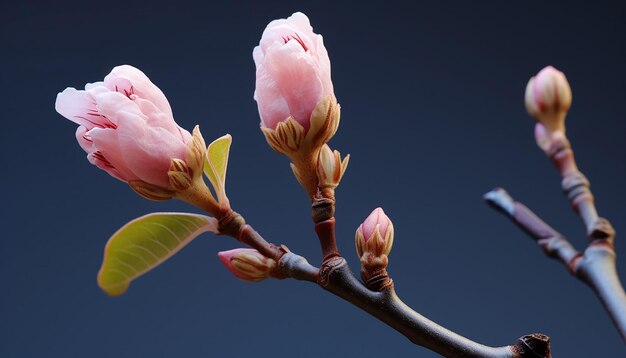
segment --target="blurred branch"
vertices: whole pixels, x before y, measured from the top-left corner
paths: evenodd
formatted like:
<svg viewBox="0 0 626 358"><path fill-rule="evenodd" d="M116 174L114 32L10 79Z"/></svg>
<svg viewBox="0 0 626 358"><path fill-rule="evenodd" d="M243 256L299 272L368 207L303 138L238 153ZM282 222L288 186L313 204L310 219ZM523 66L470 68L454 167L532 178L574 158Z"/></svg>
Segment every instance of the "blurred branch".
<svg viewBox="0 0 626 358"><path fill-rule="evenodd" d="M483 196L489 204L506 215L538 243L547 255L562 262L572 274L592 288L602 303L622 337L626 341L626 295L617 273L614 245L615 232L608 220L599 217L590 188L589 180L578 170L570 144L565 136L558 136L544 150L561 174L563 190L585 226L589 244L583 253L579 252L559 233L542 220L524 205L516 201L503 189L497 188Z"/></svg>

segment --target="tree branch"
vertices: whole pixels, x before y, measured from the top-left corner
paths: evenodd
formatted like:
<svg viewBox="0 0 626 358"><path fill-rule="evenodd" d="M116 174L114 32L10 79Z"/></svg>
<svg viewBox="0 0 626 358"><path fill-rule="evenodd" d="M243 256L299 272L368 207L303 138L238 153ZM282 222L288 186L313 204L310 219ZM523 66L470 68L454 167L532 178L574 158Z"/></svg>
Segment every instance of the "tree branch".
<svg viewBox="0 0 626 358"><path fill-rule="evenodd" d="M503 189L497 188L483 196L489 204L507 216L537 242L547 255L562 262L572 274L593 289L607 311L624 340L626 340L626 296L616 270L615 255L612 236L593 239L583 253L578 252L563 236L547 224L523 204L517 202ZM590 236L602 232L610 232L606 228L593 224L588 232ZM592 217L582 215L584 223ZM587 212L595 212L595 207ZM601 224L602 220L592 222Z"/></svg>
<svg viewBox="0 0 626 358"><path fill-rule="evenodd" d="M391 279L385 274L386 284L377 285L381 290L372 290L355 277L344 258L340 256L335 240L334 195L318 192L319 195L313 198L312 217L322 249L323 256L322 267L319 269L309 264L306 259L289 251L284 245L279 246L269 243L249 225L245 221L242 216L231 210L222 214L219 220L221 233L231 236L255 249L278 262L281 274L279 278L286 277L312 282L370 314L405 336L412 342L450 358L519 358L524 357L551 358L549 337L541 334L533 334L521 337L512 345L500 347L491 347L480 344L451 331L431 321L413 310L401 301L396 294Z"/></svg>
<svg viewBox="0 0 626 358"><path fill-rule="evenodd" d="M541 334L532 334L520 338L512 345L500 347L490 347L475 342L451 331L431 321L413 310L396 295L393 284L380 291L374 291L369 289L354 276L343 257L334 257L324 263L319 273L317 282L321 287L370 314L405 336L414 344L419 345L450 358L472 357L491 358L499 358L538 357L547 358L551 357L549 337ZM312 281L313 273L317 269L308 264L305 259L293 253L286 253L279 263L285 276Z"/></svg>

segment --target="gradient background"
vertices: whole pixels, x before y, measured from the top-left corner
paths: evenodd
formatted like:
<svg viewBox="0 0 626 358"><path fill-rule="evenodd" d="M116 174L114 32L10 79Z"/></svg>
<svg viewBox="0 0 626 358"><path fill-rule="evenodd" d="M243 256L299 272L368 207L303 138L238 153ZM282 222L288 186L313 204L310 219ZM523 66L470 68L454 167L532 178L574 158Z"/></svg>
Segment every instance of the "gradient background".
<svg viewBox="0 0 626 358"><path fill-rule="evenodd" d="M582 171L591 179L600 214L611 219L618 233L626 233L626 160L624 134L626 127L626 12L624 2L562 3L497 1L492 3L425 1L410 5L392 2L231 2L187 4L179 0L164 6L152 1L104 2L3 1L0 6L2 175L0 181L3 192L0 274L0 357L321 357L436 356L350 305L306 282L271 280L254 285L237 280L217 261L216 252L239 246L232 239L205 234L160 267L135 282L123 297L109 299L95 284L106 239L128 220L153 211L198 211L181 202L152 203L134 194L127 186L89 164L74 138L75 125L54 112L55 94L68 86L80 88L86 83L100 80L116 65L129 63L143 70L167 94L179 124L189 129L199 122L207 141L229 132L234 137L228 181L230 202L269 240L285 244L317 265L321 256L309 217L309 200L291 175L287 159L269 149L258 127L259 120L253 96L255 71L251 53L268 21L300 10L309 16L316 32L323 34L331 58L335 90L342 107L342 123L331 145L353 157L338 193L337 213L339 245L355 271L359 268L353 246L354 230L375 206L382 206L395 223L396 239L389 269L401 298L419 312L452 330L485 344L506 345L525 333L542 332L552 337L554 357L617 357L626 354L622 341L594 294L557 263L550 260L514 225L483 203L480 195L496 186L503 186L582 248L586 241L582 226L561 194L558 175L533 141L532 124L522 104L527 79L549 63L566 72L575 99L566 125ZM626 279L626 245L620 235L616 242L620 275Z"/></svg>

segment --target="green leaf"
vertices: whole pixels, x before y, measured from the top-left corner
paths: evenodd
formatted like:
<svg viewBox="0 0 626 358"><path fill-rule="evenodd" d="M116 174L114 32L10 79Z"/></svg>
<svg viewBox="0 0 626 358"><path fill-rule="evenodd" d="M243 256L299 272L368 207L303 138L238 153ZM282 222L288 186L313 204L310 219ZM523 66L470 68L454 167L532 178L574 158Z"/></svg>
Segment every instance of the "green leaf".
<svg viewBox="0 0 626 358"><path fill-rule="evenodd" d="M151 213L131 221L118 230L108 241L105 248L103 263L98 274L98 284L108 295L115 296L123 294L133 280L154 268L172 256L200 234L208 231L217 233L217 220L211 217L201 215L185 213Z"/></svg>
<svg viewBox="0 0 626 358"><path fill-rule="evenodd" d="M228 205L228 199L225 192L225 186L226 174L230 148L232 141L231 135L227 134L212 142L208 147L203 170L211 183L217 195L220 204Z"/></svg>

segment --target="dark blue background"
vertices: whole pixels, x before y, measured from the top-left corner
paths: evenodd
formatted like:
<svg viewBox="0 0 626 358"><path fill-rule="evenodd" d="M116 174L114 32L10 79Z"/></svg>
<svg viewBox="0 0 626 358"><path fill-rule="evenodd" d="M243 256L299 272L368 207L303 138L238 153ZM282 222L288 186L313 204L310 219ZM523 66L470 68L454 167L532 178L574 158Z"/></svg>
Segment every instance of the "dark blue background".
<svg viewBox="0 0 626 358"><path fill-rule="evenodd" d="M611 219L618 233L626 232L625 142L626 118L626 10L623 2L464 2L424 1L410 5L394 2L211 2L158 4L150 1L107 2L3 1L0 5L2 175L0 181L3 194L0 272L0 356L9 357L302 357L435 356L359 310L308 283L286 280L249 284L234 279L217 260L216 252L239 246L229 238L204 235L160 267L135 282L122 298L108 298L95 284L106 239L125 222L152 211L198 211L180 202L153 203L136 196L127 186L89 164L74 138L75 125L53 111L56 92L102 79L116 64L131 64L143 70L168 96L179 124L188 129L199 123L208 141L229 132L234 137L227 189L231 202L267 239L285 244L317 265L321 254L309 219L309 201L290 173L287 159L270 150L258 128L259 119L253 96L255 71L251 53L268 21L300 10L309 16L316 32L323 34L331 59L335 90L342 107L342 123L331 145L353 157L337 194L338 244L354 269L359 269L353 244L354 230L375 206L382 206L394 222L397 234L389 268L401 297L417 311L449 328L487 345L503 345L526 333L542 332L552 336L555 357L623 357L624 345L593 293L545 255L510 222L484 205L480 195L496 186L503 186L582 248L586 240L582 226L561 194L558 175L534 143L531 121L522 104L527 79L548 63L567 73L575 99L566 125L582 171L591 179L601 215ZM619 234L616 243L619 273L626 279L626 245Z"/></svg>

